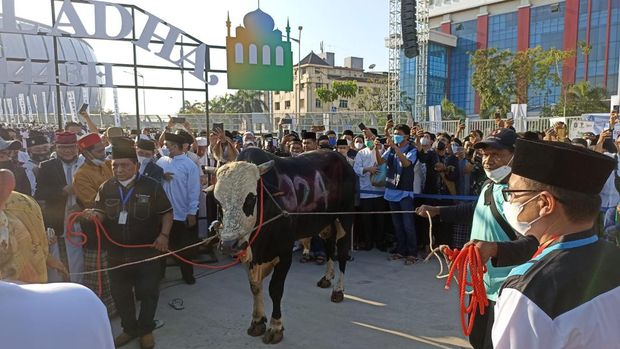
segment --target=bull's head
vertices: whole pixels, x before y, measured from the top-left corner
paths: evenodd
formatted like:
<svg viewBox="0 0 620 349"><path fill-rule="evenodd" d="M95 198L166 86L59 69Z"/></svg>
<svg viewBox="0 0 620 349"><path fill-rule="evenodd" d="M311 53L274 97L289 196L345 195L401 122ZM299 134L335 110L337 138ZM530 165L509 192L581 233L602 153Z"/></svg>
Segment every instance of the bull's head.
<svg viewBox="0 0 620 349"><path fill-rule="evenodd" d="M219 230L219 236L223 249L227 252L237 251L247 246L251 233L257 222L258 212L258 193L260 176L270 170L274 164L272 160L258 166L248 162L238 161L226 164L217 170L217 181L214 190L214 195L222 210L222 223Z"/></svg>

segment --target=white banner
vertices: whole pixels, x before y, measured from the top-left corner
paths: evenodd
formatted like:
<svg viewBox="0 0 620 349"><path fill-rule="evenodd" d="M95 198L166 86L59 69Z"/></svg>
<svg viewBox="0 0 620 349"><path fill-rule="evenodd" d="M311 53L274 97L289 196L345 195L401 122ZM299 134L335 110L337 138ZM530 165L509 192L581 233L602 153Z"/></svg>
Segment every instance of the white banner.
<svg viewBox="0 0 620 349"><path fill-rule="evenodd" d="M11 117L10 118L10 123L15 123L16 116L15 115L13 106L13 102L12 98L7 98L5 101L7 102L9 113Z"/></svg>
<svg viewBox="0 0 620 349"><path fill-rule="evenodd" d="M514 121L513 126L517 132L523 132L527 131L527 104L511 104L511 112L513 116Z"/></svg>
<svg viewBox="0 0 620 349"><path fill-rule="evenodd" d="M46 92L42 92L42 101L44 117L45 123L48 124L49 122L47 106L47 103Z"/></svg>
<svg viewBox="0 0 620 349"><path fill-rule="evenodd" d="M118 93L117 88L113 88L113 92L114 112L114 123L116 127L121 127L121 123L120 116L118 100Z"/></svg>
<svg viewBox="0 0 620 349"><path fill-rule="evenodd" d="M26 108L24 94L18 94L18 101L19 109L20 113L19 113L21 118L17 120L19 121L17 122L25 122L26 120Z"/></svg>
<svg viewBox="0 0 620 349"><path fill-rule="evenodd" d="M40 123L39 111L38 106L38 98L36 94L32 95L34 107L34 114L36 115L36 119L37 123Z"/></svg>
<svg viewBox="0 0 620 349"><path fill-rule="evenodd" d="M75 95L74 91L70 90L68 91L67 92L67 99L69 106L72 119L73 122L79 123L79 119L77 113L77 109Z"/></svg>
<svg viewBox="0 0 620 349"><path fill-rule="evenodd" d="M26 96L26 105L28 113L28 118L31 123L34 121L34 118L31 104L30 100L30 96Z"/></svg>
<svg viewBox="0 0 620 349"><path fill-rule="evenodd" d="M582 137L584 133L590 132L594 132L595 121L590 121L574 120L571 124L569 132L569 138L573 139L574 138L580 138Z"/></svg>
<svg viewBox="0 0 620 349"><path fill-rule="evenodd" d="M63 124L63 128L67 121L67 117L65 105L65 100L64 95L61 90L60 95L60 108L62 116Z"/></svg>
<svg viewBox="0 0 620 349"><path fill-rule="evenodd" d="M41 92L41 96L42 98L41 102L43 102L43 114L45 117L45 124L48 124L49 122L49 118L47 114L47 97L45 93L46 92Z"/></svg>

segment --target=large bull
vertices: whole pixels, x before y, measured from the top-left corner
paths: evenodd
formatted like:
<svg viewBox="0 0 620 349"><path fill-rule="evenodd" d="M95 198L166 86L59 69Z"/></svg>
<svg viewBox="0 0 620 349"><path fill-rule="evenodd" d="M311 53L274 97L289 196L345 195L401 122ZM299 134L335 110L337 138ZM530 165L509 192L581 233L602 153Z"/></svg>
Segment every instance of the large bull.
<svg viewBox="0 0 620 349"><path fill-rule="evenodd" d="M244 262L247 266L250 286L253 297L252 321L247 333L252 336L263 336L263 343L274 344L283 339L283 327L281 311L281 303L285 279L291 264L294 241L316 235L323 230L331 233L321 235L326 238L327 264L326 272L316 285L323 288L329 288L334 277L334 257L337 252L340 274L331 296L332 302L341 302L344 297L344 276L348 254L348 238L354 219L349 215L295 215L295 213L350 212L354 210L357 177L345 158L337 152L325 151L311 152L295 158L279 158L257 148L251 148L241 152L236 161L225 165L218 169L214 195L222 210L222 224L218 234L224 247L237 251L246 248L256 233L255 229L263 205L263 217L266 221L286 211L291 213L265 225L247 250ZM268 291L274 306L268 330L264 308L262 290L263 279L273 272ZM264 191L262 204L260 200L261 184Z"/></svg>

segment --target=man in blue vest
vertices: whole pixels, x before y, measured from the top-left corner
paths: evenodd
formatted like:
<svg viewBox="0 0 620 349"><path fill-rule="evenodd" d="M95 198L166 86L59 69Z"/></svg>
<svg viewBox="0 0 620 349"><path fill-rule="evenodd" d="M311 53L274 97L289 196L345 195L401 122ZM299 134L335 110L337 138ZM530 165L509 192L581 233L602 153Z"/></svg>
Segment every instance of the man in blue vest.
<svg viewBox="0 0 620 349"><path fill-rule="evenodd" d="M410 127L404 124L394 126L392 137L386 126L387 150L380 154L378 150L375 151L378 166L387 163L386 187L384 199L389 202L391 211L413 211L414 207L413 195L414 167L417 160L417 148L409 142ZM413 214L392 213L392 218L397 244L395 253L390 258L394 260L405 259L405 264L409 265L415 263L417 256L417 242Z"/></svg>

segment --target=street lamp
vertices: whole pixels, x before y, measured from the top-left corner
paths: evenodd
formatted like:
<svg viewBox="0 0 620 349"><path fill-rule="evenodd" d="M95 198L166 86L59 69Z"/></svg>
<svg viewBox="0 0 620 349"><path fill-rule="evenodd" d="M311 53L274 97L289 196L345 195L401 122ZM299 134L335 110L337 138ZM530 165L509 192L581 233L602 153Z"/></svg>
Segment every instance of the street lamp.
<svg viewBox="0 0 620 349"><path fill-rule="evenodd" d="M299 32L298 37L297 43L298 41L298 57L297 86L297 100L296 104L297 108L297 117L299 121L300 109L300 104L301 84L300 86L301 80L301 72L300 68L301 64L301 34L303 27L304 26L299 26L298 28Z"/></svg>
<svg viewBox="0 0 620 349"><path fill-rule="evenodd" d="M145 84L144 77L142 73L138 72L137 71L137 76L142 79L142 83L143 105L143 113L146 117L146 107L145 88L144 89ZM127 71L123 71L123 72L128 74L133 75L133 72Z"/></svg>

